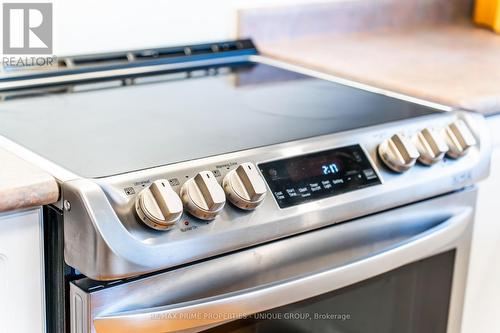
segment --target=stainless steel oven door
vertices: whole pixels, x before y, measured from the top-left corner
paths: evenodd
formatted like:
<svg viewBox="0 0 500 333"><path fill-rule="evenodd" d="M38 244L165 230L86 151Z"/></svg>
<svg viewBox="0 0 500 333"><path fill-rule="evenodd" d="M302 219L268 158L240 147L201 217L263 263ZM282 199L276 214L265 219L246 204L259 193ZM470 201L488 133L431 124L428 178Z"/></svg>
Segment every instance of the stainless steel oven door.
<svg viewBox="0 0 500 333"><path fill-rule="evenodd" d="M459 332L476 196L476 189L470 188L465 190L265 244L183 267L132 280L118 281L104 284L86 279L77 280L70 284L71 333L182 332L274 332L281 331L304 332L424 332L428 333Z"/></svg>

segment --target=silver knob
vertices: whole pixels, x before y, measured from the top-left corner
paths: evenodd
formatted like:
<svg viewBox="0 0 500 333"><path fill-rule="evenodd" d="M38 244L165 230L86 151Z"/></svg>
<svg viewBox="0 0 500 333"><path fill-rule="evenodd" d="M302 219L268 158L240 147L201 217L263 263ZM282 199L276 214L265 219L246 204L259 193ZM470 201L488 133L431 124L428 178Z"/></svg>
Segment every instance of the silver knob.
<svg viewBox="0 0 500 333"><path fill-rule="evenodd" d="M452 123L445 128L444 132L446 140L449 147L447 154L450 157L455 159L465 155L468 151L470 147L476 145L476 139L467 125L464 121L460 119Z"/></svg>
<svg viewBox="0 0 500 333"><path fill-rule="evenodd" d="M416 146L419 152L420 156L418 160L422 163L426 165L430 165L434 164L438 162L443 158L445 153L448 151L448 147L444 139L438 134L426 128L417 134L416 139Z"/></svg>
<svg viewBox="0 0 500 333"><path fill-rule="evenodd" d="M136 211L140 219L148 226L157 230L167 230L173 227L181 217L183 210L182 202L176 192L172 189L167 180L163 179L160 179L155 181L147 188L141 191L138 196L135 203Z"/></svg>
<svg viewBox="0 0 500 333"><path fill-rule="evenodd" d="M229 201L236 206L245 210L251 210L256 208L263 200L267 191L264 181L255 167L252 163L242 163L235 169L230 171L223 179L223 187Z"/></svg>
<svg viewBox="0 0 500 333"><path fill-rule="evenodd" d="M205 220L213 220L221 211L225 204L225 196L224 191L217 181L213 173L209 171L200 171L195 177L191 178L182 186L180 194L183 202L187 211L196 217Z"/></svg>
<svg viewBox="0 0 500 333"><path fill-rule="evenodd" d="M378 153L384 163L392 170L398 172L404 172L414 165L419 155L418 151L411 141L402 135L400 134L395 134L390 138L383 142L378 147Z"/></svg>

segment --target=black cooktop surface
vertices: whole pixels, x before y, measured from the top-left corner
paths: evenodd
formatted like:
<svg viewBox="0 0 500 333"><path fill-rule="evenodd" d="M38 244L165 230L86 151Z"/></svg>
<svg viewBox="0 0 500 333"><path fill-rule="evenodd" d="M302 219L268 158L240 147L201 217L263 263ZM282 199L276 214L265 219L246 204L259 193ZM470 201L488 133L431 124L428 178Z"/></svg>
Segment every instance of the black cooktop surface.
<svg viewBox="0 0 500 333"><path fill-rule="evenodd" d="M431 108L262 64L248 64L220 70L216 73L198 72L185 79L184 72L151 78L157 82L142 82L139 78L135 85L48 95L4 101L0 103L0 134L69 170L84 177L100 177L252 148L354 129L427 114L438 111Z"/></svg>

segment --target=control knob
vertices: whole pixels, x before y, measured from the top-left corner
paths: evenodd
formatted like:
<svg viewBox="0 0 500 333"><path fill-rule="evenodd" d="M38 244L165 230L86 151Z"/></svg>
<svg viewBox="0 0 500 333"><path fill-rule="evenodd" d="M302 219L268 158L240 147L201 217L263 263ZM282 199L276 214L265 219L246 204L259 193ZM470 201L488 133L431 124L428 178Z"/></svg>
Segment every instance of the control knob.
<svg viewBox="0 0 500 333"><path fill-rule="evenodd" d="M229 201L236 206L245 210L251 210L256 208L263 200L267 191L265 183L254 165L248 162L240 164L236 169L230 171L223 180L223 187Z"/></svg>
<svg viewBox="0 0 500 333"><path fill-rule="evenodd" d="M398 172L402 172L406 171L414 165L419 155L418 151L411 141L401 134L396 134L383 142L378 147L378 153L384 164L394 171Z"/></svg>
<svg viewBox="0 0 500 333"><path fill-rule="evenodd" d="M431 165L436 163L440 161L448 150L448 146L444 139L439 135L429 129L425 128L417 134L416 139L416 145L420 155L418 159L421 163L427 165Z"/></svg>
<svg viewBox="0 0 500 333"><path fill-rule="evenodd" d="M184 183L181 189L180 195L187 211L196 217L205 220L213 220L222 210L225 204L225 196L224 191L217 181L213 173L209 171L200 171L195 177L191 178Z"/></svg>
<svg viewBox="0 0 500 333"><path fill-rule="evenodd" d="M447 154L450 157L455 159L464 156L468 152L469 148L476 144L476 139L467 125L463 120L457 120L446 127L444 131L445 135L446 141L449 147Z"/></svg>
<svg viewBox="0 0 500 333"><path fill-rule="evenodd" d="M174 226L181 217L183 210L182 202L176 192L171 187L167 180L163 179L160 179L155 181L147 188L141 191L138 196L135 203L136 211L140 219L148 226L157 230L167 230Z"/></svg>

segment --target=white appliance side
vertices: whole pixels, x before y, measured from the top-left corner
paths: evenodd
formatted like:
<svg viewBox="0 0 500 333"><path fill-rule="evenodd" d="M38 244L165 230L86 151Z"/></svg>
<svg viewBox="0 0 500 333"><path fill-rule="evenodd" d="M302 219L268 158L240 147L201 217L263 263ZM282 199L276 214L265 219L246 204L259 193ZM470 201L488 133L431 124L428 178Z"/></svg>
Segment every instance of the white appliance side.
<svg viewBox="0 0 500 333"><path fill-rule="evenodd" d="M492 132L493 144L493 149L490 173L490 177L485 181L479 184L478 204L473 236L469 271L463 318L462 333L468 333L496 331L500 328L500 316L498 315L500 307L500 268L498 264L500 256L500 215L499 211L500 199L500 115L487 118L489 126Z"/></svg>
<svg viewBox="0 0 500 333"><path fill-rule="evenodd" d="M42 208L28 210L9 213L0 213L0 331L5 332L32 333L45 333L45 311L44 278L43 241L42 216Z"/></svg>

